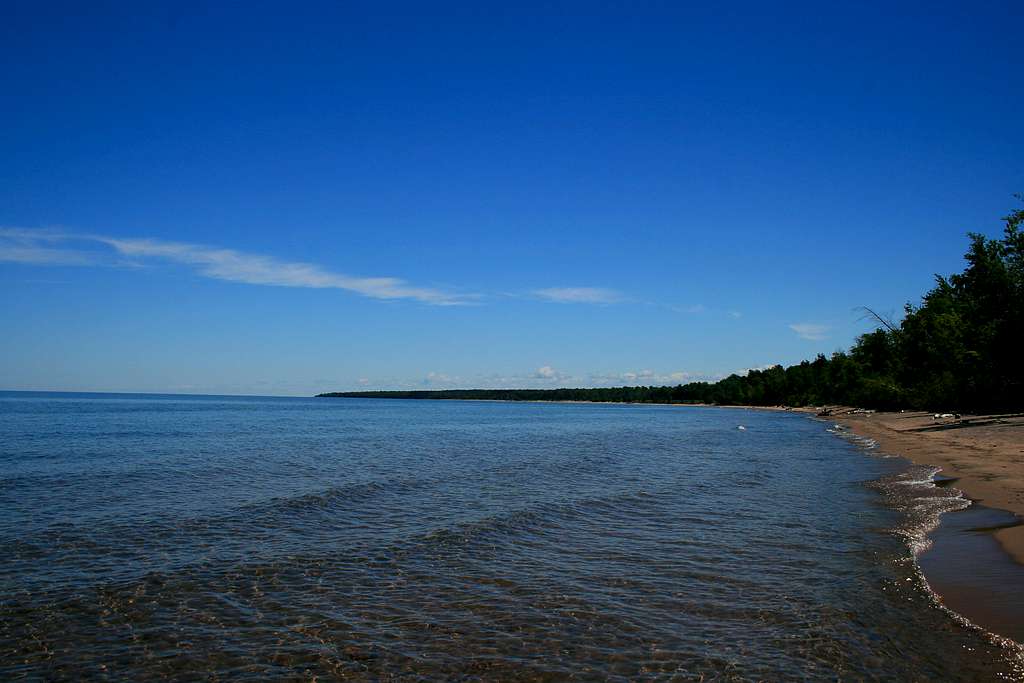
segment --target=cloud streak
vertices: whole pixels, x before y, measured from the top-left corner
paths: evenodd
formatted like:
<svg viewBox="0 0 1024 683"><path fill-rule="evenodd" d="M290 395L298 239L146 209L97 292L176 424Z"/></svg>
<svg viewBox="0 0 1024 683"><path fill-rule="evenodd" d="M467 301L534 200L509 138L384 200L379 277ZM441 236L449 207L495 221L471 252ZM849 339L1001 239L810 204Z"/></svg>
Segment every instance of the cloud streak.
<svg viewBox="0 0 1024 683"><path fill-rule="evenodd" d="M311 263L281 261L271 257L224 248L143 238L118 238L99 235L75 235L7 228L0 230L0 261L42 265L111 265L108 254L81 251L67 246L72 240L107 247L118 255L135 261L160 260L194 268L202 276L225 281L256 285L343 290L380 300L411 300L431 305L448 306L472 303L475 297L427 287L415 286L401 279L392 277L359 277L333 272Z"/></svg>
<svg viewBox="0 0 1024 683"><path fill-rule="evenodd" d="M572 376L556 369L549 365L538 367L532 378L553 383L570 381L574 380Z"/></svg>
<svg viewBox="0 0 1024 683"><path fill-rule="evenodd" d="M64 234L42 230L35 231L15 228L0 228L0 261L32 265L88 265L94 262L93 257L88 253L73 249L52 246L68 238Z"/></svg>
<svg viewBox="0 0 1024 683"><path fill-rule="evenodd" d="M548 302L568 304L610 304L624 302L626 297L616 290L594 287L556 287L534 290L533 295Z"/></svg>
<svg viewBox="0 0 1024 683"><path fill-rule="evenodd" d="M787 326L792 330L801 338L810 341L820 341L827 338L827 334L831 328L827 325L812 323L797 323Z"/></svg>

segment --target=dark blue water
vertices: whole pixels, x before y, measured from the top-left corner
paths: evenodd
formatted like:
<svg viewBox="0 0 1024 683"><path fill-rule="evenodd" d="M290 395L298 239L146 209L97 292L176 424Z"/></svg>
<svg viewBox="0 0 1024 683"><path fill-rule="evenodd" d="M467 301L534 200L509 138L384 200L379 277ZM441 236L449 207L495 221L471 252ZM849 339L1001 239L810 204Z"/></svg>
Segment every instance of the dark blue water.
<svg viewBox="0 0 1024 683"><path fill-rule="evenodd" d="M683 680L985 679L1018 673L1016 654L936 607L907 548L914 516L887 494L910 476L898 460L877 458L825 431L823 424L793 414L654 406L0 393L0 679L382 679L532 680L672 678Z"/></svg>

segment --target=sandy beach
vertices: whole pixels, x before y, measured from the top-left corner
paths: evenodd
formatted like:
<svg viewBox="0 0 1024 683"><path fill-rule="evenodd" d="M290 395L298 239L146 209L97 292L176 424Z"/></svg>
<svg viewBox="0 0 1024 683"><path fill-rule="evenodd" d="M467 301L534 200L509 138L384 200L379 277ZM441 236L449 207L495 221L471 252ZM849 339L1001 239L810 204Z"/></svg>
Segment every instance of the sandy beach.
<svg viewBox="0 0 1024 683"><path fill-rule="evenodd" d="M1016 515L1021 524L996 530L994 534L1004 549L1019 563L1024 564L1024 414L984 415L938 418L926 412L876 413L854 412L848 408L833 408L831 416L823 418L848 427L856 434L876 440L884 452L905 457L916 463L941 467L943 475L956 479L955 486L970 498L986 506L1006 510Z"/></svg>

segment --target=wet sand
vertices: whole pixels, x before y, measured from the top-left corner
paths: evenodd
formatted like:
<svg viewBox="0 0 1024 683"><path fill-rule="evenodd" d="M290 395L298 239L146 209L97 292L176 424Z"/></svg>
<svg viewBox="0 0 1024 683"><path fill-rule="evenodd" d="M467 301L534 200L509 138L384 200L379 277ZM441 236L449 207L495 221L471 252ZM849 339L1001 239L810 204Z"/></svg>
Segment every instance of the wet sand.
<svg viewBox="0 0 1024 683"><path fill-rule="evenodd" d="M933 545L917 559L931 587L940 597L946 607L997 634L1024 644L1024 588L1024 566L1013 561L999 546L990 531L1017 520L1012 513L975 504L965 509L944 514L938 528L929 535Z"/></svg>

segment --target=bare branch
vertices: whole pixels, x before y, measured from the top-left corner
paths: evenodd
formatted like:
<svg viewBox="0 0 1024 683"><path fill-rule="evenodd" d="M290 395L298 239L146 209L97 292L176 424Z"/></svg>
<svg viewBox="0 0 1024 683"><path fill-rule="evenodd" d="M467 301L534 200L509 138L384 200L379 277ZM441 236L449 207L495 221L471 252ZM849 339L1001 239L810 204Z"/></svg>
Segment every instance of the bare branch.
<svg viewBox="0 0 1024 683"><path fill-rule="evenodd" d="M890 332L897 333L897 328L891 320L885 318L869 307L865 306L862 306L858 308L865 312L861 319L872 318L889 330Z"/></svg>

